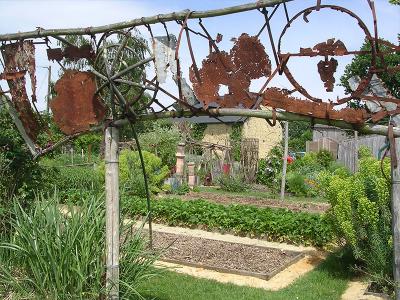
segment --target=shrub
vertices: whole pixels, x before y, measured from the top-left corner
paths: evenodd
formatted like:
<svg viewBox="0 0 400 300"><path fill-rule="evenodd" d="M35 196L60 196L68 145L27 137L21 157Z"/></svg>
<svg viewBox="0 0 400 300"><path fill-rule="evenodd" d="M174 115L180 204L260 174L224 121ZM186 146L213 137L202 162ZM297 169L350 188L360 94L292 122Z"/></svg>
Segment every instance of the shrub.
<svg viewBox="0 0 400 300"><path fill-rule="evenodd" d="M334 160L332 154L327 150L321 150L316 153L316 160L318 164L327 169Z"/></svg>
<svg viewBox="0 0 400 300"><path fill-rule="evenodd" d="M176 156L177 146L181 138L179 130L174 126L170 126L170 128L155 123L152 131L147 132L140 134L140 143L143 150L150 152L154 154L161 159L163 165L170 167L174 166L176 162Z"/></svg>
<svg viewBox="0 0 400 300"><path fill-rule="evenodd" d="M296 195L297 196L306 196L307 194L307 188L305 182L305 177L302 175L298 173L294 172L289 172L286 179L287 187L288 191Z"/></svg>
<svg viewBox="0 0 400 300"><path fill-rule="evenodd" d="M138 151L133 151L126 149L121 151L120 156L119 171L120 169L120 182L125 191L132 195L145 196L145 188L142 170ZM170 172L166 165L162 165L161 159L155 155L146 151L142 152L145 165L150 193L157 193L161 191L164 180Z"/></svg>
<svg viewBox="0 0 400 300"><path fill-rule="evenodd" d="M344 174L335 174L330 176L327 174L321 174L322 179L321 181L325 194L332 206L330 216L334 223L339 236L344 238L353 251L355 258L362 262L362 267L365 272L369 274L382 286L387 286L392 279L392 249L393 245L391 231L390 192L390 184L380 170L380 161L364 153L359 162L359 171L355 174L351 176L344 176ZM388 161L384 161L383 167L387 178L389 175L390 167Z"/></svg>
<svg viewBox="0 0 400 300"><path fill-rule="evenodd" d="M281 177L280 175L282 171L282 160L283 154L281 146L276 146L271 149L265 160L263 159L259 160L259 166L257 174L257 182L265 185L275 190L278 190L279 184Z"/></svg>
<svg viewBox="0 0 400 300"><path fill-rule="evenodd" d="M190 189L188 184L186 183L181 183L183 184L173 185L171 192L174 194L180 195L184 195L190 192Z"/></svg>
<svg viewBox="0 0 400 300"><path fill-rule="evenodd" d="M248 186L245 182L242 176L222 175L217 180L218 184L219 184L221 189L228 192L243 192L248 190Z"/></svg>
<svg viewBox="0 0 400 300"><path fill-rule="evenodd" d="M28 295L32 299L95 299L104 298L105 291L104 280L105 216L103 204L103 199L93 197L87 200L79 209L68 207L68 215L60 212L57 195L50 199L42 197L37 199L30 210L25 210L17 201L14 206L14 216L12 222L12 235L9 243L3 240L0 247L0 282L7 294L13 294L22 298ZM121 283L121 299L136 299L138 294L136 288L140 281L154 274L154 269L150 268L156 257L145 250L143 240L139 231L134 235L122 234L127 237L121 249L120 271Z"/></svg>
<svg viewBox="0 0 400 300"><path fill-rule="evenodd" d="M323 246L333 240L333 231L330 224L326 219L324 215L300 212L293 212L286 209L260 208L254 206L233 204L228 206L213 203L203 200L196 200L186 201L178 199L164 199L153 200L152 207L152 215L156 221L165 223L172 226L184 226L189 227L198 226L212 230L218 229L224 231L229 231L241 235L249 235L263 237L272 241L307 244L317 246ZM139 215L145 216L147 213L146 200L137 198L128 198L123 201L123 209L134 216Z"/></svg>

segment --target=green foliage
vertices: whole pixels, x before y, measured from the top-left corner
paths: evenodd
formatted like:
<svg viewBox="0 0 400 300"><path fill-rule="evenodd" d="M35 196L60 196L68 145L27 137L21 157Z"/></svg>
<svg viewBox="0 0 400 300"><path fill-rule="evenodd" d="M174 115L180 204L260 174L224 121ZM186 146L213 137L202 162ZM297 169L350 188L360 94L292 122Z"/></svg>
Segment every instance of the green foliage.
<svg viewBox="0 0 400 300"><path fill-rule="evenodd" d="M232 129L230 135L230 141L232 149L232 156L235 161L240 161L241 153L242 130L242 124L238 123L236 123L232 125Z"/></svg>
<svg viewBox="0 0 400 300"><path fill-rule="evenodd" d="M244 178L241 176L226 175L224 174L217 179L218 184L219 184L221 189L228 192L242 192L248 190L249 186L245 183Z"/></svg>
<svg viewBox="0 0 400 300"><path fill-rule="evenodd" d="M177 146L181 138L180 133L176 126L168 126L164 124L155 123L150 131L142 133L139 137L140 144L143 150L150 152L161 158L162 164L166 165L170 167L174 166L176 162L176 152Z"/></svg>
<svg viewBox="0 0 400 300"><path fill-rule="evenodd" d="M334 160L332 154L327 150L320 150L320 151L316 153L316 160L318 164L327 169Z"/></svg>
<svg viewBox="0 0 400 300"><path fill-rule="evenodd" d="M190 192L190 189L188 184L186 183L181 183L183 184L179 184L171 190L172 194L183 195L184 195Z"/></svg>
<svg viewBox="0 0 400 300"><path fill-rule="evenodd" d="M88 151L88 146L92 144L92 154L98 154L100 151L100 147L103 140L103 135L99 133L88 133L83 135L82 135L75 139L73 143L76 151L80 151L80 149L84 149L85 152Z"/></svg>
<svg viewBox="0 0 400 300"><path fill-rule="evenodd" d="M306 141L308 141L312 140L312 134L311 125L309 122L301 121L293 121L289 122L289 137L288 146L290 151L295 152L300 152L305 151L306 145Z"/></svg>
<svg viewBox="0 0 400 300"><path fill-rule="evenodd" d="M201 123L194 123L196 124L192 124L191 129L191 136L194 140L199 141L200 141L204 138L204 134L207 127L207 124Z"/></svg>
<svg viewBox="0 0 400 300"><path fill-rule="evenodd" d="M318 175L321 173L331 174L333 172L341 172L345 174L350 173L347 169L338 164L334 161L330 152L326 150L322 150L316 153L312 152L306 153L304 157L294 160L294 162L288 165L288 170L286 184L287 182L287 190L297 196L303 196L314 197L318 195L321 191L319 187L319 182L323 177Z"/></svg>
<svg viewBox="0 0 400 300"><path fill-rule="evenodd" d="M125 149L120 152L120 161L119 165L120 177L120 182L125 191L132 195L145 196L145 188L142 170L138 151L133 151ZM164 180L170 172L167 166L162 164L161 159L152 153L146 151L142 151L145 164L146 171L149 187L149 191L152 193L156 193L160 192L163 185Z"/></svg>
<svg viewBox="0 0 400 300"><path fill-rule="evenodd" d="M364 270L372 276L373 280L378 282L382 286L388 286L392 279L392 249L393 245L391 231L390 192L390 184L382 173L380 167L380 161L370 156L366 156L368 151L362 150L362 157L359 162L359 171L355 174L351 176L343 176L343 174L333 174L335 175L322 174L322 180L326 196L332 205L330 216L334 223L340 237L343 237L351 248L355 257L362 262ZM387 178L390 173L390 168L389 161L385 160L383 167Z"/></svg>
<svg viewBox="0 0 400 300"><path fill-rule="evenodd" d="M341 84L346 90L349 94L351 91L348 81L352 76L357 76L364 77L367 73L371 64L371 54L364 54L362 55L356 55L350 64L346 66L344 74L340 79ZM400 98L400 76L399 72L384 72L377 74L394 97ZM384 56L384 61L386 66L390 67L394 67L400 65L400 51L395 53L391 53ZM366 41L362 46L360 50L365 51L371 51L371 45L369 41ZM379 48L382 52L389 50L388 46L381 44L380 43ZM383 67L380 59L377 59L377 70Z"/></svg>
<svg viewBox="0 0 400 300"><path fill-rule="evenodd" d="M7 176L0 176L0 185L7 188L9 192L3 199L0 199L0 202L7 203L12 194L25 199L32 198L35 190L41 187L41 182L43 170L40 167L37 161L33 161L32 156L20 135L7 111L0 105L0 152L2 164L7 166Z"/></svg>
<svg viewBox="0 0 400 300"><path fill-rule="evenodd" d="M283 151L281 146L274 146L271 150L265 159L259 160L259 167L257 173L257 183L263 184L274 190L278 190L279 188L280 175L282 171L282 163Z"/></svg>
<svg viewBox="0 0 400 300"><path fill-rule="evenodd" d="M205 227L210 230L219 230L232 232L239 235L247 235L263 237L269 240L283 242L307 244L317 246L323 246L333 240L333 231L324 215L290 211L285 209L260 208L252 206L237 204L226 206L201 200L186 201L177 199L160 199L152 202L152 214L156 221L162 222L172 226L185 226L189 227L198 226ZM123 200L123 206L125 210L133 215L147 215L146 203L144 199L131 198Z"/></svg>
<svg viewBox="0 0 400 300"><path fill-rule="evenodd" d="M38 197L30 210L25 210L17 201L13 207L12 234L8 241L2 240L0 246L0 285L5 291L4 298L8 294L12 294L19 299L27 297L31 299L96 299L103 298L106 292L104 278L105 274L104 259L105 236L104 231L105 226L104 199L94 197L86 199L79 209L71 206L67 207L68 215L60 211L57 195L51 198ZM151 266L157 257L145 251L145 242L139 231L133 236L124 231L125 240L122 246L120 266L121 278L120 286L122 299L138 299L136 287L143 279L155 274Z"/></svg>

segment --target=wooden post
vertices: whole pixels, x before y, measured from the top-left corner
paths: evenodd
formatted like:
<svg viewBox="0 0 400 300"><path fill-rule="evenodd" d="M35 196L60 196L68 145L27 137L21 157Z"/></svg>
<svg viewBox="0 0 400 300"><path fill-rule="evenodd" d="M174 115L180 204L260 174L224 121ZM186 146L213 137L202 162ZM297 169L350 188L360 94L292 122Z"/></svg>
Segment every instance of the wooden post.
<svg viewBox="0 0 400 300"><path fill-rule="evenodd" d="M354 169L353 171L354 173L358 171L358 131L354 131Z"/></svg>
<svg viewBox="0 0 400 300"><path fill-rule="evenodd" d="M105 133L105 176L106 198L106 286L109 293L109 299L119 299L119 216L119 152L118 148L119 136L119 129L115 127L107 127Z"/></svg>
<svg viewBox="0 0 400 300"><path fill-rule="evenodd" d="M46 112L49 113L49 105L51 94L51 66L49 66L48 69L48 91L47 91Z"/></svg>
<svg viewBox="0 0 400 300"><path fill-rule="evenodd" d="M391 178L392 182L391 195L392 221L393 247L394 247L393 252L394 257L393 272L394 279L396 286L395 288L396 300L400 300L400 165L398 160L397 167L394 167L394 162L392 157L391 170ZM397 159L400 157L400 138L395 139Z"/></svg>
<svg viewBox="0 0 400 300"><path fill-rule="evenodd" d="M281 192L280 199L283 200L284 200L285 191L286 175L287 166L288 148L288 122L286 121L284 122L285 126L285 133L284 140L285 142L284 147L283 164L282 175L281 188Z"/></svg>

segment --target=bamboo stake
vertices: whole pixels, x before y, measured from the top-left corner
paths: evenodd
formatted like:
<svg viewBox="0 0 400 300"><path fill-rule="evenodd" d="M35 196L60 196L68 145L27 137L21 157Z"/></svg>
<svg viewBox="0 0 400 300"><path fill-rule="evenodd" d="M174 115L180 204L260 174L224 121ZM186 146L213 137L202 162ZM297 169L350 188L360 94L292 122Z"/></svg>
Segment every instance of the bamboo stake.
<svg viewBox="0 0 400 300"><path fill-rule="evenodd" d="M188 19L206 18L227 15L256 9L266 7L271 7L277 4L287 2L293 0L258 0L260 1L241 5L206 11L194 11L189 14L190 10L187 9L179 12L175 12L147 17L138 18L128 21L94 27L78 28L50 29L44 29L39 27L35 30L27 32L23 32L0 35L0 41L7 41L50 36L60 39L59 35L90 35L107 32L111 30L117 30L129 28L142 25L154 24L159 23L177 20L184 20L189 15Z"/></svg>
<svg viewBox="0 0 400 300"><path fill-rule="evenodd" d="M281 190L280 199L283 200L284 200L285 191L286 177L287 166L288 150L288 121L285 121L285 131L284 142L285 142L284 146L283 165L282 173L281 186Z"/></svg>
<svg viewBox="0 0 400 300"><path fill-rule="evenodd" d="M107 127L105 131L105 174L106 196L106 286L109 293L109 298L114 300L119 299L119 163L119 153L118 149L119 135L119 129L115 127Z"/></svg>

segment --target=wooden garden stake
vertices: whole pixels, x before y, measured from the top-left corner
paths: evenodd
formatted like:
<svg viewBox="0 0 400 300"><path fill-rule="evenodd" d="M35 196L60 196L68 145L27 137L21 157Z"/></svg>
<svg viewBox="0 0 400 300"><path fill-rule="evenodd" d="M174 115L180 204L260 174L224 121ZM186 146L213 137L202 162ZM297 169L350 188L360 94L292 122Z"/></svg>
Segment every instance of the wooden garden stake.
<svg viewBox="0 0 400 300"><path fill-rule="evenodd" d="M285 142L284 148L283 163L282 177L281 186L281 192L280 199L283 200L284 200L285 191L286 175L287 166L288 148L288 121L285 121L285 134L284 138Z"/></svg>
<svg viewBox="0 0 400 300"><path fill-rule="evenodd" d="M393 254L394 256L393 273L394 279L396 286L395 288L396 300L400 300L400 235L400 166L398 160L400 156L400 140L398 137L395 141L396 149L395 148L396 154L394 158L391 152L391 179L392 183L391 190L392 221L393 245L394 250ZM395 158L398 161L394 161Z"/></svg>
<svg viewBox="0 0 400 300"><path fill-rule="evenodd" d="M119 138L119 129L115 127L107 127L105 131L105 174L106 196L106 286L109 293L109 298L114 300L119 298L119 217L119 152L118 148Z"/></svg>

